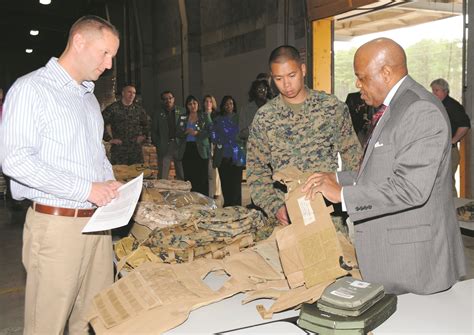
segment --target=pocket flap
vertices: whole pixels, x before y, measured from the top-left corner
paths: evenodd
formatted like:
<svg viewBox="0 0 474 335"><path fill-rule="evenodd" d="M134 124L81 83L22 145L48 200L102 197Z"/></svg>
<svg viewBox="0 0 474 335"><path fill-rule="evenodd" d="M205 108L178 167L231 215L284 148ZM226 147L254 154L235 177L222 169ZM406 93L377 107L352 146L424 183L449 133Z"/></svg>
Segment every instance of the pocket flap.
<svg viewBox="0 0 474 335"><path fill-rule="evenodd" d="M411 227L392 228L387 230L388 238L390 244L397 244L412 243L419 242L428 241L432 239L431 229L431 225L423 225Z"/></svg>

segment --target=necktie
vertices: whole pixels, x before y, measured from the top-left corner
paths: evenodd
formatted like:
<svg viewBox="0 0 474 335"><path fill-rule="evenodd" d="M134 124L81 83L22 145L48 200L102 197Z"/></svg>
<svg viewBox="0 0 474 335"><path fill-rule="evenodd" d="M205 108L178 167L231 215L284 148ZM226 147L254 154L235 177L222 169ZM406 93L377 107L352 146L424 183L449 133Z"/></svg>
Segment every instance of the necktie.
<svg viewBox="0 0 474 335"><path fill-rule="evenodd" d="M388 107L386 105L382 104L373 115L371 121L371 125L368 132L367 140L366 145L370 139L373 131L379 120Z"/></svg>
<svg viewBox="0 0 474 335"><path fill-rule="evenodd" d="M368 144L371 138L373 131L375 128L379 120L382 116L385 111L387 110L388 106L382 104L376 111L373 115L371 121L370 127L366 137L363 154L360 160L359 169L365 156L367 150Z"/></svg>

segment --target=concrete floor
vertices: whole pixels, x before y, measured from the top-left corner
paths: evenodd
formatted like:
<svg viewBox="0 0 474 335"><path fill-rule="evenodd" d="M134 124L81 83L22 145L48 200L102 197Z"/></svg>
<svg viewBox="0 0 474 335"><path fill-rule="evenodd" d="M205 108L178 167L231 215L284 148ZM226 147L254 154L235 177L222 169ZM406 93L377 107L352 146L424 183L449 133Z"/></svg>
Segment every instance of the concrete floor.
<svg viewBox="0 0 474 335"><path fill-rule="evenodd" d="M22 231L25 214L28 203L15 203L10 200L0 199L0 255L2 271L0 273L0 335L17 335L22 334L24 297L25 273L21 261ZM467 278L474 278L474 237L463 236L468 265L468 273ZM249 202L248 191L244 183L243 188L243 201L245 205Z"/></svg>

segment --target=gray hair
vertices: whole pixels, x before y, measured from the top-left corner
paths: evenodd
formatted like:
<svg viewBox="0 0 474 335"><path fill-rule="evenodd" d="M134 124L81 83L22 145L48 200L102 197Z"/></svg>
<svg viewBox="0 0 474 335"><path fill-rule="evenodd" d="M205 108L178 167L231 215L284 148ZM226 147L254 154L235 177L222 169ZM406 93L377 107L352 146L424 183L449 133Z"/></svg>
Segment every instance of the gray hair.
<svg viewBox="0 0 474 335"><path fill-rule="evenodd" d="M430 85L430 87L437 86L439 87L446 92L449 93L449 84L446 80L442 78L438 78L438 79L432 81Z"/></svg>

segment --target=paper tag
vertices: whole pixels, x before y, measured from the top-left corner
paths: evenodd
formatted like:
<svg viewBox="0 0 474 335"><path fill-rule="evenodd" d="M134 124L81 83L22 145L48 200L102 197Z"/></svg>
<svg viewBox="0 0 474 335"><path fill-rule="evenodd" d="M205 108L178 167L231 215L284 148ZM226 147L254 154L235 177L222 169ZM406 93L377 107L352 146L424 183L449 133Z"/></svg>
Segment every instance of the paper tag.
<svg viewBox="0 0 474 335"><path fill-rule="evenodd" d="M311 202L303 196L303 197L298 198L298 203L303 220L304 224L307 225L312 223L316 221L315 216L315 214L312 207L311 206Z"/></svg>
<svg viewBox="0 0 474 335"><path fill-rule="evenodd" d="M356 280L354 281L349 285L352 286L359 288L366 288L370 286L370 283L365 282Z"/></svg>
<svg viewBox="0 0 474 335"><path fill-rule="evenodd" d="M330 292L331 294L342 298L349 299L351 299L355 296L351 294L350 293L349 295L350 291L343 289L339 288L341 289L335 290Z"/></svg>

